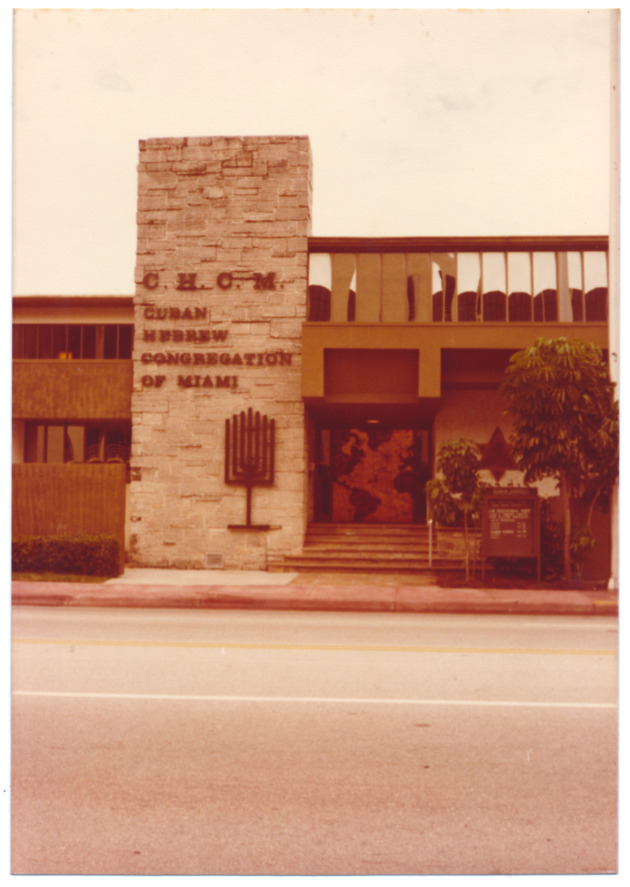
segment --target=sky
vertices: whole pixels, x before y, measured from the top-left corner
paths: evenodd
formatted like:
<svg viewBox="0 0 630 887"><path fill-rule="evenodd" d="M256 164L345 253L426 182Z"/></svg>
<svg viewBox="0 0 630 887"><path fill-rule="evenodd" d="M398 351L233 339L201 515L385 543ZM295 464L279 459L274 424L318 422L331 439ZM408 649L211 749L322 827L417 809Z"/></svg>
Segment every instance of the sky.
<svg viewBox="0 0 630 887"><path fill-rule="evenodd" d="M603 9L580 10L300 9L132 9L17 9L14 25L13 294L133 294L138 141L155 137L290 134L310 137L314 164L313 234L317 236L560 235L609 233L610 107L610 13Z"/></svg>

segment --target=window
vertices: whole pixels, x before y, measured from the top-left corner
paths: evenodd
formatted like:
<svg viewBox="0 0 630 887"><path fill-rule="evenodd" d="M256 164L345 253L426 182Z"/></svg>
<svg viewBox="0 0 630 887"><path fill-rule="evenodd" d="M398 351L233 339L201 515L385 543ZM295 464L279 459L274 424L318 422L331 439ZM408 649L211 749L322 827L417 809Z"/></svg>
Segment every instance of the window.
<svg viewBox="0 0 630 887"><path fill-rule="evenodd" d="M27 422L25 427L24 448L24 462L60 463L79 462L118 462L127 463L129 459L131 433L129 423L107 427L69 423L51 423Z"/></svg>
<svg viewBox="0 0 630 887"><path fill-rule="evenodd" d="M530 253L526 252L508 252L507 258L508 319L513 322L528 322L532 320L533 303L532 298L532 263Z"/></svg>
<svg viewBox="0 0 630 887"><path fill-rule="evenodd" d="M556 254L552 252L533 252L534 317L535 321L557 321L558 317L557 282L557 269Z"/></svg>
<svg viewBox="0 0 630 887"><path fill-rule="evenodd" d="M452 317L452 309L455 290L456 261L454 254L431 254L431 270L433 297L432 313L434 321L450 321Z"/></svg>
<svg viewBox="0 0 630 887"><path fill-rule="evenodd" d="M352 289L348 290L347 313L347 318L348 322L354 322L356 318L356 292Z"/></svg>
<svg viewBox="0 0 630 887"><path fill-rule="evenodd" d="M608 271L606 250L546 249L540 237L541 248L526 249L508 238L494 249L461 249L456 252L366 252L316 253L310 256L309 298L308 319L314 321L352 321L358 318L365 322L385 321L418 323L433 322L523 322L564 323L576 321L605 322L608 316Z"/></svg>
<svg viewBox="0 0 630 887"><path fill-rule="evenodd" d="M13 328L13 358L18 359L131 359L133 343L133 324L15 324Z"/></svg>
<svg viewBox="0 0 630 887"><path fill-rule="evenodd" d="M482 253L482 287L483 291L482 302L482 317L484 321L495 322L502 322L506 320L506 311L507 301L506 297L507 283L506 279L507 271L506 254L501 252Z"/></svg>
<svg viewBox="0 0 630 887"><path fill-rule="evenodd" d="M481 265L479 253L458 253L457 258L457 321L475 321L478 313L478 304L481 287Z"/></svg>
<svg viewBox="0 0 630 887"><path fill-rule="evenodd" d="M27 422L25 433L25 462L65 463L70 462L84 462L84 441L85 435L83 426L58 423L41 423Z"/></svg>
<svg viewBox="0 0 630 887"><path fill-rule="evenodd" d="M418 289L417 282L417 276L413 275L407 276L407 318L410 322L416 320L416 290Z"/></svg>
<svg viewBox="0 0 630 887"><path fill-rule="evenodd" d="M584 293L585 305L585 317L587 321L605 321L607 317L608 281L607 256L603 253L584 253L583 260Z"/></svg>
<svg viewBox="0 0 630 887"><path fill-rule="evenodd" d="M331 294L328 288L318 285L309 285L308 290L308 298L309 296L307 319L310 321L329 321L331 314Z"/></svg>

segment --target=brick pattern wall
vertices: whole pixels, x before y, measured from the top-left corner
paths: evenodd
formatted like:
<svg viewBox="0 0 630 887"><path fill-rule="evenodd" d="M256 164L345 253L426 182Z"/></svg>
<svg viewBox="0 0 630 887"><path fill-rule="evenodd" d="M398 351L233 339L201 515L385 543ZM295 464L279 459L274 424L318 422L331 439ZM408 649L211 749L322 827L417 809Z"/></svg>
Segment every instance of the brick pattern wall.
<svg viewBox="0 0 630 887"><path fill-rule="evenodd" d="M140 145L132 417L133 429L128 521L129 561L135 565L187 568L265 569L269 555L301 551L304 532L306 471L304 411L301 399L301 326L306 314L307 254L312 189L310 145L306 137L152 139ZM268 531L229 530L228 525L245 523L245 489L224 484L224 420L250 407L276 420L276 468L274 486L253 488L252 522L273 525Z"/></svg>

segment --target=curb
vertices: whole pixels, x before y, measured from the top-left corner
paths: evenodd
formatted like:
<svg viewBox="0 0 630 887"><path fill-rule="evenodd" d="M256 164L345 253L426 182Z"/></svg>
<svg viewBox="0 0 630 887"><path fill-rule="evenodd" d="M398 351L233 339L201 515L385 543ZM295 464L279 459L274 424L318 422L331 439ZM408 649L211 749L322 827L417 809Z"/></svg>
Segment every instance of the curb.
<svg viewBox="0 0 630 887"><path fill-rule="evenodd" d="M85 583L44 583L12 582L12 605L24 606L159 609L218 609L417 613L470 614L593 615L618 616L618 600L602 592L511 590L443 589L433 586L414 588L407 586L346 586L291 585L282 587L258 586L188 586L183 591L175 592L173 586L157 585L146 586L112 585Z"/></svg>

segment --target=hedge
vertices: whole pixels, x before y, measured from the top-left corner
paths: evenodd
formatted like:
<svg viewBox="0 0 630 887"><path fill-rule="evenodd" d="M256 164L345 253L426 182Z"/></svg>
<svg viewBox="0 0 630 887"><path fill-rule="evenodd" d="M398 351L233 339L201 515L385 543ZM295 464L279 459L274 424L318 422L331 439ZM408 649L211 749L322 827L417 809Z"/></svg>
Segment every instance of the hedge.
<svg viewBox="0 0 630 887"><path fill-rule="evenodd" d="M58 537L48 536L24 536L12 540L12 572L47 572L112 577L120 575L120 543L115 537L103 535L93 536Z"/></svg>

